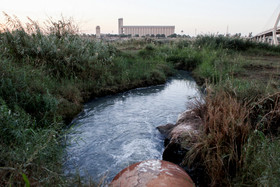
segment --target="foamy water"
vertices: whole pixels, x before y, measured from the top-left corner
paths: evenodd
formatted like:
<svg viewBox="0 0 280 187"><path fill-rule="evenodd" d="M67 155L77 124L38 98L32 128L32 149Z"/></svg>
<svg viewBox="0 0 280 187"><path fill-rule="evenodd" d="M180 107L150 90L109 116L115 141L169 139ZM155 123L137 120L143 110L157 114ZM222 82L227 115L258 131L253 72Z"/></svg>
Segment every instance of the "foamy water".
<svg viewBox="0 0 280 187"><path fill-rule="evenodd" d="M78 173L86 178L91 178L98 181L103 175L107 174L107 180L111 180L119 171L132 164L140 161L154 159L161 159L164 148L163 145L163 138L155 127L169 123L175 123L179 114L186 110L188 101L193 101L201 96L196 84L186 72L181 72L178 77L173 78L163 85L137 89L115 95L100 98L86 104L82 113L72 122L73 126L73 132L68 135L68 143L72 143L67 147L65 156L66 160L64 167L66 176Z"/></svg>

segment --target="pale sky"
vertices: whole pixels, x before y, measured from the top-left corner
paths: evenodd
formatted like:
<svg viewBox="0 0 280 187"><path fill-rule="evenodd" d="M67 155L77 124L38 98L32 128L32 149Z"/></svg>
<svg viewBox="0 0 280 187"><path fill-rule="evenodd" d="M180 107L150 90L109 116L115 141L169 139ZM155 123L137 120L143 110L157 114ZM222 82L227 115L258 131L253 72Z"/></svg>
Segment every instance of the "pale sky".
<svg viewBox="0 0 280 187"><path fill-rule="evenodd" d="M39 22L44 21L50 17L58 20L62 15L67 18L73 18L83 33L95 34L95 29L98 24L101 28L101 33L118 33L118 18L124 18L124 25L174 25L176 34L181 34L182 29L184 34L190 35L201 34L212 34L216 33L225 34L228 28L230 34L240 33L247 36L249 32L253 32L253 35L258 33L269 27L272 28L280 11L280 0L43 0L1 0L0 5L0 11L5 12L10 15L15 15L25 23L27 16L34 20ZM4 23L3 14L0 14L0 23Z"/></svg>

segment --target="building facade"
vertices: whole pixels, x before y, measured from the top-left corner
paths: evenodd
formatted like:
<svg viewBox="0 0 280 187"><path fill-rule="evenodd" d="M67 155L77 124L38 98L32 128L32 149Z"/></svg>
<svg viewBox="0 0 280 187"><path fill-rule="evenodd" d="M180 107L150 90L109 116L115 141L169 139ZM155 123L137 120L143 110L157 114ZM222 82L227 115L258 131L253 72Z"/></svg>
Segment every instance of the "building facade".
<svg viewBox="0 0 280 187"><path fill-rule="evenodd" d="M158 34L167 36L171 35L175 33L175 26L124 26L123 23L123 18L121 18L118 20L119 32L120 36L122 34L135 36L137 35L141 36L152 35L158 35Z"/></svg>

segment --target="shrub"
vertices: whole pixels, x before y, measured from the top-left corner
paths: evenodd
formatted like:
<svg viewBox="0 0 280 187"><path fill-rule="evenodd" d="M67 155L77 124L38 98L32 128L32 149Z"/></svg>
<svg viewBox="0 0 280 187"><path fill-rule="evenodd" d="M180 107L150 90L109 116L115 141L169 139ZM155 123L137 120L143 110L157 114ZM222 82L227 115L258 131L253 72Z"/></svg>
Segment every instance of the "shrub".
<svg viewBox="0 0 280 187"><path fill-rule="evenodd" d="M267 43L259 43L251 41L248 39L237 38L231 37L226 37L222 35L216 36L212 35L208 36L209 35L201 36L203 35L199 36L198 36L194 43L195 46L205 47L209 47L215 49L220 48L232 50L237 51L246 51L254 49L257 49L267 51L280 52L280 47L278 46L272 46Z"/></svg>
<svg viewBox="0 0 280 187"><path fill-rule="evenodd" d="M203 58L200 51L196 51L196 50L191 48L187 48L181 49L180 48L173 51L171 53L166 59L167 62L171 62L177 70L178 69L190 71L194 70L198 65L202 63L203 59Z"/></svg>
<svg viewBox="0 0 280 187"><path fill-rule="evenodd" d="M140 51L139 52L139 56L144 58L147 59L153 57L154 54L155 56L156 48L152 45L147 45L145 48Z"/></svg>

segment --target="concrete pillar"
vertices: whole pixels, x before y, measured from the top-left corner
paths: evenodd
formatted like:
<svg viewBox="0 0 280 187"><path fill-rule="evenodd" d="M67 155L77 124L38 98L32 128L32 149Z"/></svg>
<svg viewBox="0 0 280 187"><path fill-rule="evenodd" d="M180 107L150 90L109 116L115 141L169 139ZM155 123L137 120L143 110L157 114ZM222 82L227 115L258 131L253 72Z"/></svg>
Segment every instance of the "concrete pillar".
<svg viewBox="0 0 280 187"><path fill-rule="evenodd" d="M280 12L277 18L276 22L273 29L273 37L274 45L278 45L279 43L277 37L277 32L276 34L277 30L277 27L280 20Z"/></svg>

